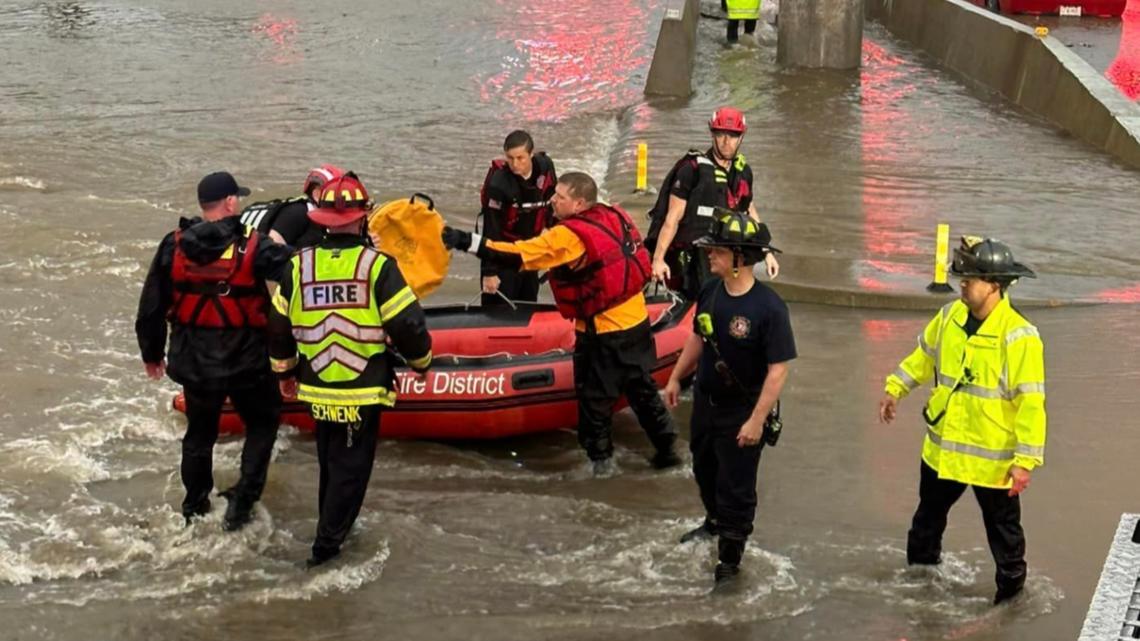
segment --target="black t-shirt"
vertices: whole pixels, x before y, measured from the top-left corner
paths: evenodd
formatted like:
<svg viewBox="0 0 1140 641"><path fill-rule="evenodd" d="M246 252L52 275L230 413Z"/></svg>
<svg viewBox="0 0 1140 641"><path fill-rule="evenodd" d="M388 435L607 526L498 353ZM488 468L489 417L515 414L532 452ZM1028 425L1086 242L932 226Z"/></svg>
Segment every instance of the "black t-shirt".
<svg viewBox="0 0 1140 641"><path fill-rule="evenodd" d="M317 245L323 237L324 233L323 228L313 223L308 217L308 203L301 201L286 204L273 220L270 228L279 233L288 245L298 248Z"/></svg>
<svg viewBox="0 0 1140 641"><path fill-rule="evenodd" d="M699 166L695 161L681 164L675 175L675 179L670 190L672 194L688 202L691 193L698 181L699 175ZM740 200L736 207L737 211L746 211L752 202L752 196L753 176L751 166L747 164L741 172L736 169L735 163L731 163L727 173L729 186L735 185L739 180L744 180L749 186L749 194ZM697 203L698 205L728 207L727 201L715 203ZM711 147L704 155L715 163L715 157Z"/></svg>
<svg viewBox="0 0 1140 641"><path fill-rule="evenodd" d="M977 333L983 323L983 321L977 318L971 313L970 313L963 328L968 338L971 337Z"/></svg>
<svg viewBox="0 0 1140 641"><path fill-rule="evenodd" d="M787 306L777 294L757 280L749 291L739 296L730 296L721 279L714 279L705 284L698 297L697 314L708 313L712 317L713 339L723 360L744 390L726 380L727 376L717 372L716 365L718 358L716 351L706 343L697 366L696 384L701 393L708 394L721 403L734 399L750 404L755 402L767 377L769 364L784 362L796 358L797 354ZM694 319L694 331L700 335L698 320Z"/></svg>

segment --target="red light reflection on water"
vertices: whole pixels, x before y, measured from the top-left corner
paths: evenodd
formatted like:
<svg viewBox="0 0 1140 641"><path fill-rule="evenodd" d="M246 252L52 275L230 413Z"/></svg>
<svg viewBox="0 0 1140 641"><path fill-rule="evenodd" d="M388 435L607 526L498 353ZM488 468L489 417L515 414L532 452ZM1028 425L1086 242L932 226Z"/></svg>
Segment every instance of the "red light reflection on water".
<svg viewBox="0 0 1140 641"><path fill-rule="evenodd" d="M909 263L893 262L900 257L922 255L925 249L917 245L914 233L901 230L900 216L913 216L922 214L900 200L895 182L899 179L886 173L906 161L908 113L901 105L918 89L908 78L914 71L907 62L876 43L863 38L863 65L861 71L861 152L863 164L862 196L863 222L862 237L867 266L879 272L897 274L914 273L913 267ZM881 292L892 288L890 284L872 276L863 275L857 278L860 287Z"/></svg>
<svg viewBox="0 0 1140 641"><path fill-rule="evenodd" d="M1121 38L1117 56L1105 72L1105 76L1128 98L1135 101L1140 97L1140 0L1129 0L1121 17L1122 27Z"/></svg>
<svg viewBox="0 0 1140 641"><path fill-rule="evenodd" d="M302 55L295 44L299 32L298 21L293 18L281 18L267 12L261 16L251 29L252 34L266 38L271 48L271 61L280 64L291 64L302 60Z"/></svg>
<svg viewBox="0 0 1140 641"><path fill-rule="evenodd" d="M1105 290L1097 293L1094 297L1097 300L1108 303L1140 303L1140 284L1114 289Z"/></svg>
<svg viewBox="0 0 1140 641"><path fill-rule="evenodd" d="M889 340L911 326L913 322L878 319L868 319L861 322L861 327L864 337L871 342L881 342Z"/></svg>
<svg viewBox="0 0 1140 641"><path fill-rule="evenodd" d="M636 101L642 87L630 84L630 77L649 66L652 44L647 42L647 32L656 3L631 2L627 0L570 0L555 7L549 3L528 3L515 0L497 0L501 26L496 34L497 39L512 42L515 53L503 58L501 71L479 81L481 98L486 102L501 100L508 104L524 119L554 121L563 119L573 112L621 107Z"/></svg>

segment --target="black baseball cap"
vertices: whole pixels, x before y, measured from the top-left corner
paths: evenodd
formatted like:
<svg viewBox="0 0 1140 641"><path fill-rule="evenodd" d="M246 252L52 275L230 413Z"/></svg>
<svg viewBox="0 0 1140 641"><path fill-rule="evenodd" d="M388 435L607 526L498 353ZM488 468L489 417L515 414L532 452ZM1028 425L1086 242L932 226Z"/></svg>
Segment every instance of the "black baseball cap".
<svg viewBox="0 0 1140 641"><path fill-rule="evenodd" d="M237 196L242 197L249 196L251 192L248 188L239 186L234 177L228 172L221 171L212 173L202 178L197 187L199 202L203 204L219 201L229 196Z"/></svg>

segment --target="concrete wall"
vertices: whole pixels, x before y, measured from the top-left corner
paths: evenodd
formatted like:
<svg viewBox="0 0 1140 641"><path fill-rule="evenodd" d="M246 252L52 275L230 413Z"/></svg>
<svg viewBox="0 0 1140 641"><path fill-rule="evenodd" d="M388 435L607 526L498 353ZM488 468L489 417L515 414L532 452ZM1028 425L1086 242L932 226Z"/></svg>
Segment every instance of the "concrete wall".
<svg viewBox="0 0 1140 641"><path fill-rule="evenodd" d="M947 67L1000 93L1013 102L1136 168L1140 168L1140 107L1123 97L1113 85L1086 62L1054 37L1039 38L1031 28L960 0L866 0L867 15L885 25L893 34L925 50Z"/></svg>
<svg viewBox="0 0 1140 641"><path fill-rule="evenodd" d="M699 0L670 0L662 21L644 92L647 95L657 95L687 97L692 93L692 75L695 57L697 26L699 18Z"/></svg>
<svg viewBox="0 0 1140 641"><path fill-rule="evenodd" d="M854 69L860 67L862 56L862 37L864 21L864 0L795 0L784 3L778 22L778 32L777 61L782 65L813 68Z"/></svg>

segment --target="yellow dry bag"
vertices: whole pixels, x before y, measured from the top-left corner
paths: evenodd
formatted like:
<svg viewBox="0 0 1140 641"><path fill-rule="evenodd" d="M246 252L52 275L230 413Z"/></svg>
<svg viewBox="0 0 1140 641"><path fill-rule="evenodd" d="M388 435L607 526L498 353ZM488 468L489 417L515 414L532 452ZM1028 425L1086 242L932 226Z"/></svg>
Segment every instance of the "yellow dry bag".
<svg viewBox="0 0 1140 641"><path fill-rule="evenodd" d="M369 217L369 232L378 249L396 258L401 273L418 298L422 299L434 291L442 282L448 271L450 256L441 239L444 222L441 216L434 208L434 203L430 197L416 192L410 199L390 201L377 207Z"/></svg>

